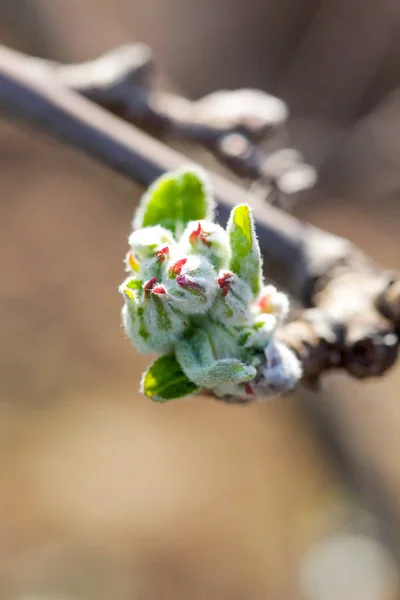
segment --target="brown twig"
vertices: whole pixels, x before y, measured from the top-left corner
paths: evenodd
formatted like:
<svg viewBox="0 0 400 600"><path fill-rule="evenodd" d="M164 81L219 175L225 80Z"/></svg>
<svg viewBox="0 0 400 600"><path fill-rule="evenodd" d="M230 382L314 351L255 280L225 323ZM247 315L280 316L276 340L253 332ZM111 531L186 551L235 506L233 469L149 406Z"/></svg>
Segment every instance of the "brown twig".
<svg viewBox="0 0 400 600"><path fill-rule="evenodd" d="M155 85L155 70L151 50L143 44L133 44L120 47L94 60L83 63L67 65L20 55L27 60L37 76L49 76L131 123L161 138L172 136L202 145L235 174L252 181L257 181L268 195L270 201L283 202L283 198L294 195L312 186L315 181L315 170L304 163L300 154L293 149L281 149L266 153L258 144L280 128L286 121L288 111L284 102L260 90L248 89L214 92L196 101L191 101L183 97L160 90Z"/></svg>
<svg viewBox="0 0 400 600"><path fill-rule="evenodd" d="M232 205L247 202L253 205L267 274L272 277L307 309L299 318L281 329L280 336L299 356L303 365L305 378L314 382L325 370L341 367L357 377L381 375L395 362L398 347L400 326L400 285L398 276L388 273L380 268L348 241L303 223L293 217L260 202L258 198L220 176L211 174L219 207L220 219L225 220ZM34 68L35 63L20 54L5 48L0 48L0 109L8 115L13 115L32 125L36 126L89 154L111 168L122 172L133 180L147 186L161 173L187 163L187 159L173 150L64 87L55 79L51 67Z"/></svg>
<svg viewBox="0 0 400 600"><path fill-rule="evenodd" d="M334 368L344 368L353 376L360 378L382 375L397 359L398 347L399 319L394 313L398 310L400 299L397 279L392 279L390 275L376 268L360 253L357 260L358 251L353 247L350 254L336 260L327 273L317 280L313 289L312 303L316 308L305 310L299 319L285 326L279 333L280 339L293 349L301 359L306 378L312 382L318 379L321 372ZM386 317L381 309L384 302L388 309Z"/></svg>

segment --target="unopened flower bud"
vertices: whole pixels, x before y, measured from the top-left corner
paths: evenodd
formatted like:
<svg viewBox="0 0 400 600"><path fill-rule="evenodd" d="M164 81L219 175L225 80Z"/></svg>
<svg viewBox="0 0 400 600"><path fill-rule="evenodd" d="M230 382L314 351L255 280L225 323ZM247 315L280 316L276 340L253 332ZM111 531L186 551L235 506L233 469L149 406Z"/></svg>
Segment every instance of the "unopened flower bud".
<svg viewBox="0 0 400 600"><path fill-rule="evenodd" d="M166 274L163 282L166 288L168 298L172 305L178 310L187 314L203 313L207 311L213 303L217 290L217 283L215 270L212 266L206 259L196 256L188 256L171 261L166 268Z"/></svg>
<svg viewBox="0 0 400 600"><path fill-rule="evenodd" d="M217 271L229 266L231 255L229 240L229 236L223 228L217 224L202 220L190 222L186 228L180 241L179 246L184 254L205 256Z"/></svg>
<svg viewBox="0 0 400 600"><path fill-rule="evenodd" d="M148 227L134 231L129 238L129 244L134 254L139 261L143 260L147 258L151 258L155 256L159 250L166 246L174 244L174 241L171 232L161 226L157 225L158 226Z"/></svg>
<svg viewBox="0 0 400 600"><path fill-rule="evenodd" d="M229 271L219 271L217 282L219 287L213 309L213 315L219 319L224 323L236 325L249 321L250 316L249 306L252 298L252 292L250 287L236 275Z"/></svg>
<svg viewBox="0 0 400 600"><path fill-rule="evenodd" d="M122 321L127 334L138 351L143 354L155 352L165 353L171 350L176 343L185 328L184 318L171 306L167 299L167 293L165 287L157 282L156 277L143 284L143 291L132 290L131 280L128 280L119 288L125 299L125 304L122 310Z"/></svg>
<svg viewBox="0 0 400 600"><path fill-rule="evenodd" d="M286 317L289 310L289 302L288 298L284 293L280 292L272 285L268 285L261 290L260 294L252 308L254 314L270 314L276 317L277 320L280 324Z"/></svg>
<svg viewBox="0 0 400 600"><path fill-rule="evenodd" d="M127 256L126 263L129 270L140 273L141 277L146 278L151 278L151 276L160 276L162 271L162 265L169 257L171 252L176 244L170 231L160 226L148 227L135 231L130 235L129 240L131 251Z"/></svg>

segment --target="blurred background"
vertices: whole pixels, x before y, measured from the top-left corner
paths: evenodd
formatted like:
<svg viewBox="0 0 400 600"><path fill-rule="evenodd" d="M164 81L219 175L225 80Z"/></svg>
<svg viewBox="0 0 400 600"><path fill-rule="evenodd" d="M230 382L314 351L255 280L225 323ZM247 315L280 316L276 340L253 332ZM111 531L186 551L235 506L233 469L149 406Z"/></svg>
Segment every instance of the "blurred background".
<svg viewBox="0 0 400 600"><path fill-rule="evenodd" d="M328 375L319 393L301 393L258 406L231 406L203 397L164 405L153 404L137 393L139 377L149 358L138 356L123 335L119 319L121 301L116 288L124 276L123 264L132 213L143 190L77 152L3 118L0 122L0 226L2 265L0 288L0 600L384 600L400 598L400 370L395 368L384 379L360 384L342 375ZM400 269L400 4L395 0L115 0L0 0L0 42L37 56L68 62L92 59L119 44L142 40L152 47L162 84L193 99L221 88L257 87L285 99L292 112L283 136L319 170L319 184L296 204L295 215L354 241L385 267Z"/></svg>

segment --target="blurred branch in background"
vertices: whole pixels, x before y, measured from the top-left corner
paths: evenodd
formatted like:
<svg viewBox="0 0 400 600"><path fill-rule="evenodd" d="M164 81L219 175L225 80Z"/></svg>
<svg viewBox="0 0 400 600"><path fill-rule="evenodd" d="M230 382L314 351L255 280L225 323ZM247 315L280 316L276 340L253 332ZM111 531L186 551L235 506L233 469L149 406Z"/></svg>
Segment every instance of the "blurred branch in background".
<svg viewBox="0 0 400 600"><path fill-rule="evenodd" d="M381 269L349 242L306 224L272 207L263 204L240 187L217 175L212 175L222 218L226 217L230 207L247 201L253 206L259 230L261 249L265 258L265 270L299 302L308 309L296 320L281 329L280 338L296 352L302 362L305 380L315 383L323 371L341 367L358 378L381 375L395 363L399 344L400 316L400 283L398 277ZM147 186L162 173L186 163L187 159L134 127L127 124L70 91L57 80L57 73L71 85L95 96L106 105L119 106L116 99L121 96L118 86L129 90L125 94L125 104L131 107L125 116L132 120L139 110L132 107L143 105L142 117L154 115L163 123L172 121L170 113L148 112L148 101L143 99L144 92L135 100L136 86L126 82L126 73L115 83L114 59L109 57L89 65L59 68L2 47L0 57L0 106L2 110L41 128L99 159L109 167L122 171L132 179ZM197 121L203 138L219 140L216 130L230 136L235 129L245 129L248 138L264 130L279 120L263 107L261 114L251 101L247 112L242 108L228 119L221 108L229 102L229 93L218 100L218 93L200 101L210 106ZM129 50L127 63L131 81L144 80L149 61L136 51ZM189 117L181 131L198 131ZM132 70L132 55L137 59ZM254 111L254 124L251 118Z"/></svg>
<svg viewBox="0 0 400 600"><path fill-rule="evenodd" d="M267 153L260 144L282 127L288 117L288 110L284 102L260 90L248 89L214 92L196 101L191 101L181 96L160 90L155 85L155 71L151 49L142 44L133 44L120 47L95 60L79 64L67 65L22 55L38 76L52 77L62 84L79 93L129 122L158 137L174 137L203 146L237 176L257 183L270 203L282 204L295 194L310 188L316 181L315 169L304 163L300 154L293 149L281 148Z"/></svg>

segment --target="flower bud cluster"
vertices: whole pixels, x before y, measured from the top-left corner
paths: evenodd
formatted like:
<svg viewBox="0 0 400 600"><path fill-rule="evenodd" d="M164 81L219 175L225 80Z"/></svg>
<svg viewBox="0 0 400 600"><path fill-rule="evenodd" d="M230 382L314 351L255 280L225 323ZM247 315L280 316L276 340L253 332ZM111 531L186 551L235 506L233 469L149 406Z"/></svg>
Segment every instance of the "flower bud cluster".
<svg viewBox="0 0 400 600"><path fill-rule="evenodd" d="M174 354L184 375L196 386L209 389L222 396L229 394L252 396L255 392L251 381L257 376L257 367L265 363L265 349L270 344L277 326L284 320L288 311L288 298L271 285L263 286L260 253L250 209L244 205L233 210L226 230L207 219L188 220L185 228L180 225L181 235L159 224L139 228L129 236L130 248L125 260L128 277L119 288L125 301L122 311L123 326L136 349L141 353ZM279 380L279 391L287 389L289 382L282 372L274 373L273 378ZM264 368L263 377L268 377L268 369Z"/></svg>

